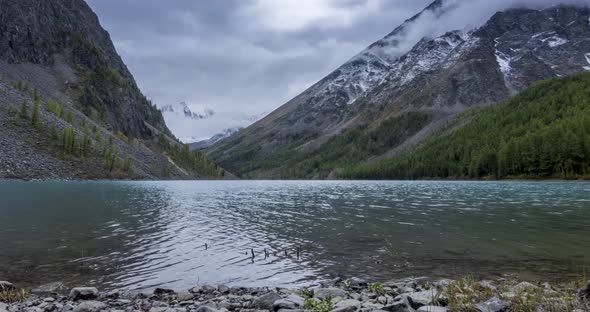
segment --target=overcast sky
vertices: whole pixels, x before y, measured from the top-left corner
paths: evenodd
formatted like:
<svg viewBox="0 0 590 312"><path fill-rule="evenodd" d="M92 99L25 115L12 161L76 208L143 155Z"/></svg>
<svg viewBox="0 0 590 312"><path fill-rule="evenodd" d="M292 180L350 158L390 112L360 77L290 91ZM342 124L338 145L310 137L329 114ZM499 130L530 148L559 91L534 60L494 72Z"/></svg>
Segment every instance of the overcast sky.
<svg viewBox="0 0 590 312"><path fill-rule="evenodd" d="M110 34L116 47L144 93L160 106L186 101L193 110L202 111L206 108L214 110L217 114L210 120L192 121L166 116L168 125L179 138L191 137L202 138L210 136L225 128L244 125L248 116L268 113L313 84L370 44L384 36L394 28L429 4L432 0L165 0L87 0L98 16L103 26Z"/></svg>
<svg viewBox="0 0 590 312"><path fill-rule="evenodd" d="M175 114L164 113L168 126L177 136L187 142L206 138L227 128L246 125L252 121L251 117L269 113L325 76L373 42L380 39L406 20L426 7L433 0L87 0L99 16L102 24L110 33L116 47L133 74L143 92L161 107L186 102L194 112L215 111L215 116L202 120L191 120ZM424 36L433 37L454 29L470 29L484 23L496 12L517 6L540 8L563 3L588 5L590 0L445 0L446 13L438 17L428 13L412 23L404 34L404 49L408 50Z"/></svg>

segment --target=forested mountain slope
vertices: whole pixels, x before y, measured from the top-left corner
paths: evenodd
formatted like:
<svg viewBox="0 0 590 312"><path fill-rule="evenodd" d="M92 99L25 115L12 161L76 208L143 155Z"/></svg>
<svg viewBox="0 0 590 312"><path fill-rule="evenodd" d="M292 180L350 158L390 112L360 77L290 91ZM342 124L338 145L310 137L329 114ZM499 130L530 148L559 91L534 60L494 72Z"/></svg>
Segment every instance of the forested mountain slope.
<svg viewBox="0 0 590 312"><path fill-rule="evenodd" d="M109 35L101 26L97 17L83 0L0 0L0 128L0 178L129 178L140 179L173 178L180 179L216 177L223 171L201 154L190 152L173 137L165 124L160 111L141 93L132 76L114 48Z"/></svg>
<svg viewBox="0 0 590 312"><path fill-rule="evenodd" d="M563 179L590 178L590 72L570 77L538 82L517 96L495 106L481 109L475 108L464 113L448 124L437 134L428 139L426 143L410 153L401 157L372 164L349 167L342 176L346 178L365 179L477 178L558 178Z"/></svg>
<svg viewBox="0 0 590 312"><path fill-rule="evenodd" d="M235 135L221 141L207 150L208 154L228 170L246 178L328 178L341 176L343 169L351 164L368 163L394 157L412 149L440 127L459 114L475 106L485 107L499 102L518 93L535 81L581 73L590 69L590 10L586 7L554 6L543 9L511 9L494 14L488 21L476 28L451 31L434 38L426 37L419 41L407 52L400 54L395 45L403 41L405 29L410 29L415 18L409 20L389 35L374 44L319 82L260 121ZM421 13L444 17L456 1L436 1Z"/></svg>

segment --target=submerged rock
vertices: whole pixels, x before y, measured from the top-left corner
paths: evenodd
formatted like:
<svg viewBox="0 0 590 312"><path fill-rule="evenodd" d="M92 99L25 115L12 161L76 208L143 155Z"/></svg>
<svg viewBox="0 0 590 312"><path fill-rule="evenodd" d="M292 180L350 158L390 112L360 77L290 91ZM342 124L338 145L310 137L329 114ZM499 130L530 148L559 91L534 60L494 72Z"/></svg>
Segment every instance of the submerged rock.
<svg viewBox="0 0 590 312"><path fill-rule="evenodd" d="M162 288L156 288L154 291L154 295L172 294L174 293L174 290L170 289Z"/></svg>
<svg viewBox="0 0 590 312"><path fill-rule="evenodd" d="M44 284L42 285L32 289L31 292L32 294L41 295L51 295L64 292L67 290L67 286L61 282L51 282L53 283Z"/></svg>

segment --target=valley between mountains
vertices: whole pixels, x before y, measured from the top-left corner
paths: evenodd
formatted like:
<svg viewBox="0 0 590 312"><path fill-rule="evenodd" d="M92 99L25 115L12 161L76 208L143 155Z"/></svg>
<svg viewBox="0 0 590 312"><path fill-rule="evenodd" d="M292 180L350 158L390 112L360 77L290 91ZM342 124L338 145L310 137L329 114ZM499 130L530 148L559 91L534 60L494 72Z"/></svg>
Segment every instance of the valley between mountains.
<svg viewBox="0 0 590 312"><path fill-rule="evenodd" d="M453 15L457 7L454 1L437 0L300 94L250 126L230 128L206 141L184 144L165 125L163 113L183 116L197 122L215 115L215 111L193 112L183 102L180 109L164 105L160 109L144 96L91 8L82 0L34 1L0 0L0 144L0 178L11 179L369 179L587 179L590 171L590 135L588 101L590 58L590 9L586 6L559 5L540 8L513 8L498 12L479 24L423 37L413 42L409 35L425 20L437 20Z"/></svg>

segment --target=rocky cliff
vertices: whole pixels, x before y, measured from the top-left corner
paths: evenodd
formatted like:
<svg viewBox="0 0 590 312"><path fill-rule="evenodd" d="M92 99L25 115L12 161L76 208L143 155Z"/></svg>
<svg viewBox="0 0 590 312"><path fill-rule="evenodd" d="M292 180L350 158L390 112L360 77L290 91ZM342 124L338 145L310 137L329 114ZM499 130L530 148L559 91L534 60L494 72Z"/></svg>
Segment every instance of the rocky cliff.
<svg viewBox="0 0 590 312"><path fill-rule="evenodd" d="M2 126L0 158L0 178L110 178L114 177L137 178L194 178L212 175L213 170L199 171L192 163L196 155L180 156L185 151L165 125L161 112L144 97L129 71L114 48L109 35L101 26L97 17L83 0L0 0L0 122Z"/></svg>

